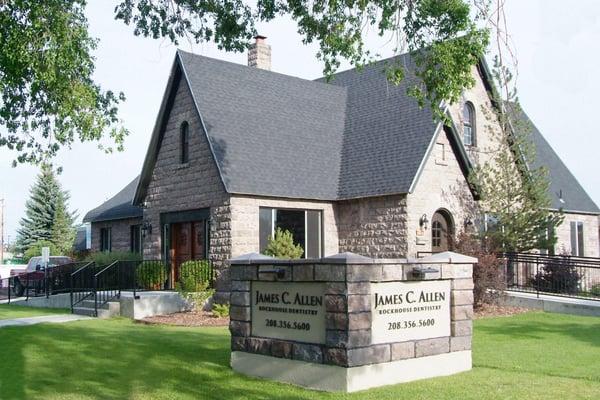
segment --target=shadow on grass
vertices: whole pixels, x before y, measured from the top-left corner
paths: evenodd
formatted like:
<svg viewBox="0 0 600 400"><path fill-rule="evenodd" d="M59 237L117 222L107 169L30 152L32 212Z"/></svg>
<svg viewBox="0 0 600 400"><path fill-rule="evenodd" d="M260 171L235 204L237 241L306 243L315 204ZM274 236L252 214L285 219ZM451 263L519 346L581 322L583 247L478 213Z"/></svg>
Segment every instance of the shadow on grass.
<svg viewBox="0 0 600 400"><path fill-rule="evenodd" d="M4 328L0 330L3 358L7 361L0 364L0 397L4 399L20 399L58 397L126 398L146 396L150 398L165 397L216 399L231 398L274 398L299 399L305 397L291 397L289 392L279 395L273 391L272 383L248 385L248 379L233 373L229 367L229 338L224 329L191 329L167 327L150 327L137 325L125 320L107 321L90 321L65 324L44 324L30 327Z"/></svg>

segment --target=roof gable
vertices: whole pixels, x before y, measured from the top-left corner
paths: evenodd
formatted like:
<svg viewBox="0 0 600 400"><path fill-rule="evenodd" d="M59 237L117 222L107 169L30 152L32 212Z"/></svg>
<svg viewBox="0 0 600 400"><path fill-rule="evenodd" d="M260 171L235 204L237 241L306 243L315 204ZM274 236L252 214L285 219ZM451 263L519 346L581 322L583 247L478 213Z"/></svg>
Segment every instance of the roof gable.
<svg viewBox="0 0 600 400"><path fill-rule="evenodd" d="M118 193L99 206L88 212L83 218L83 222L97 222L121 219L142 217L143 211L141 207L132 204L132 200L136 191L138 184L139 176L137 176Z"/></svg>

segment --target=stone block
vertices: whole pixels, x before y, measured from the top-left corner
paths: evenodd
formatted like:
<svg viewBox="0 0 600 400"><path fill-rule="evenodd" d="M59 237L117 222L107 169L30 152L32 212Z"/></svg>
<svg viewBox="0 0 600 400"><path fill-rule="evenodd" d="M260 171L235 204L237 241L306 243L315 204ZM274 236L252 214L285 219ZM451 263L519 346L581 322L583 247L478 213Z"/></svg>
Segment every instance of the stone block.
<svg viewBox="0 0 600 400"><path fill-rule="evenodd" d="M450 351L449 344L449 339L447 336L442 338L437 338L431 339L419 340L415 342L415 353L416 357L421 357L435 355L443 353L446 353Z"/></svg>
<svg viewBox="0 0 600 400"><path fill-rule="evenodd" d="M298 265L293 265L292 269L293 281L314 281L314 265L310 264L296 264Z"/></svg>
<svg viewBox="0 0 600 400"><path fill-rule="evenodd" d="M342 295L347 294L347 287L345 282L327 282L326 285L325 294L328 295Z"/></svg>
<svg viewBox="0 0 600 400"><path fill-rule="evenodd" d="M242 306L231 306L230 309L230 319L232 320L243 321L250 321L251 317L251 311L250 307Z"/></svg>
<svg viewBox="0 0 600 400"><path fill-rule="evenodd" d="M288 358L288 359L292 358L293 354L292 347L293 349L293 343L289 342L277 340L272 340L271 347L271 355L275 357L284 358Z"/></svg>
<svg viewBox="0 0 600 400"><path fill-rule="evenodd" d="M472 336L461 336L457 337L451 337L450 340L450 351L454 352L455 351L471 350Z"/></svg>
<svg viewBox="0 0 600 400"><path fill-rule="evenodd" d="M250 291L251 287L251 282L249 281L241 281L235 280L231 282L231 290L234 291Z"/></svg>
<svg viewBox="0 0 600 400"><path fill-rule="evenodd" d="M348 312L365 312L370 311L371 307L371 295L349 295L347 299L348 308Z"/></svg>
<svg viewBox="0 0 600 400"><path fill-rule="evenodd" d="M386 264L382 266L382 281L394 281L398 280L399 281L404 279L404 264Z"/></svg>
<svg viewBox="0 0 600 400"><path fill-rule="evenodd" d="M348 346L348 331L344 330L326 330L326 344L328 347L345 348Z"/></svg>
<svg viewBox="0 0 600 400"><path fill-rule="evenodd" d="M348 284L347 282L347 294L370 294L370 282L352 282L354 283L349 282Z"/></svg>
<svg viewBox="0 0 600 400"><path fill-rule="evenodd" d="M340 366L344 367L348 367L348 354L346 349L338 348L326 348L324 351L324 363L327 364Z"/></svg>
<svg viewBox="0 0 600 400"><path fill-rule="evenodd" d="M233 280L257 280L257 265L231 265L230 270L230 278Z"/></svg>
<svg viewBox="0 0 600 400"><path fill-rule="evenodd" d="M408 342L391 343L391 360L394 361L412 358L416 357L415 356L415 342L412 341Z"/></svg>
<svg viewBox="0 0 600 400"><path fill-rule="evenodd" d="M315 363L323 363L323 353L321 347L317 345L293 343L293 359L298 360Z"/></svg>
<svg viewBox="0 0 600 400"><path fill-rule="evenodd" d="M463 305L472 305L474 300L473 295L473 290L451 290L451 296L452 302L450 303L454 306Z"/></svg>
<svg viewBox="0 0 600 400"><path fill-rule="evenodd" d="M369 329L371 326L371 312L363 312L361 313L356 313L348 314L348 330L356 330Z"/></svg>
<svg viewBox="0 0 600 400"><path fill-rule="evenodd" d="M375 345L361 348L349 349L348 352L348 365L349 367L364 365L382 363L391 361L391 352L389 344L385 344L381 345Z"/></svg>
<svg viewBox="0 0 600 400"><path fill-rule="evenodd" d="M474 284L472 279L468 278L466 279L453 279L451 282L451 286L452 290L471 290L474 288Z"/></svg>
<svg viewBox="0 0 600 400"><path fill-rule="evenodd" d="M231 306L250 306L251 304L251 296L250 292L231 292L230 297L230 302Z"/></svg>
<svg viewBox="0 0 600 400"><path fill-rule="evenodd" d="M452 336L468 336L472 335L473 328L472 320L465 320L463 321L452 321L451 324L451 328Z"/></svg>
<svg viewBox="0 0 600 400"><path fill-rule="evenodd" d="M316 264L314 267L315 281L344 282L346 279L346 265L334 264Z"/></svg>
<svg viewBox="0 0 600 400"><path fill-rule="evenodd" d="M339 330L348 330L348 314L344 313L335 313L328 312L326 315L326 329Z"/></svg>
<svg viewBox="0 0 600 400"><path fill-rule="evenodd" d="M247 339L246 337L242 337L232 336L231 339L231 347L232 351L247 351Z"/></svg>
<svg viewBox="0 0 600 400"><path fill-rule="evenodd" d="M452 306L451 309L451 319L456 321L461 320L472 320L474 315L473 309L473 305L465 305L461 306Z"/></svg>
<svg viewBox="0 0 600 400"><path fill-rule="evenodd" d="M229 327L230 329L231 335L234 336L245 337L250 336L251 332L251 325L249 322L235 321L230 321Z"/></svg>
<svg viewBox="0 0 600 400"><path fill-rule="evenodd" d="M346 344L347 348L365 347L371 345L371 329L363 329L361 330L353 330L348 332L348 339Z"/></svg>
<svg viewBox="0 0 600 400"><path fill-rule="evenodd" d="M325 308L327 312L342 313L348 311L347 297L344 295L325 295Z"/></svg>
<svg viewBox="0 0 600 400"><path fill-rule="evenodd" d="M473 268L471 264L440 264L441 270L441 279L459 279L472 278L472 272Z"/></svg>
<svg viewBox="0 0 600 400"><path fill-rule="evenodd" d="M382 276L382 264L355 264L347 266L346 277L347 282L361 282L376 281L380 281Z"/></svg>
<svg viewBox="0 0 600 400"><path fill-rule="evenodd" d="M247 339L247 351L253 353L265 355L271 355L271 339L254 338L252 337Z"/></svg>

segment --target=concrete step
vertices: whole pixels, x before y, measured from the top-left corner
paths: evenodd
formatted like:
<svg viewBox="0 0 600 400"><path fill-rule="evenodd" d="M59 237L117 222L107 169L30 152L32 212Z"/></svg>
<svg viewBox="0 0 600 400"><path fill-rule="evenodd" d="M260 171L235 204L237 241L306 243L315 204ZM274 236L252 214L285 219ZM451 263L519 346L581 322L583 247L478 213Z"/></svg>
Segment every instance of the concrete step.
<svg viewBox="0 0 600 400"><path fill-rule="evenodd" d="M98 318L109 318L121 315L120 314L120 303L117 301L110 301L102 307L98 308ZM84 301L73 309L73 314L81 315L94 316L95 310L94 305L94 301Z"/></svg>

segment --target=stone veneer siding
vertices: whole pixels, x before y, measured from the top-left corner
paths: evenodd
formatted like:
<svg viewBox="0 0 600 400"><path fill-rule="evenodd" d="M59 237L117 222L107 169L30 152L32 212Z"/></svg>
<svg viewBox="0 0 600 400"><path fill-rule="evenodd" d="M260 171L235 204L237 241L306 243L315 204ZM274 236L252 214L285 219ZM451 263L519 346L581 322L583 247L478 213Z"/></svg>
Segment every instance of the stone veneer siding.
<svg viewBox="0 0 600 400"><path fill-rule="evenodd" d="M147 206L144 211L144 220L152 224L152 234L144 239L144 256L148 258L162 258L161 249L161 238L160 213L210 208L210 241L209 258L214 262L217 269L223 269L224 265L223 261L231 257L231 232L230 228L231 214L229 195L226 193L204 132L188 86L184 79L180 79L177 85L177 91L167 122L145 198ZM180 126L185 120L189 125L189 163L180 164ZM220 280L228 287L226 274L223 274ZM218 282L217 287L221 289Z"/></svg>
<svg viewBox="0 0 600 400"><path fill-rule="evenodd" d="M570 222L574 221L583 222L584 244L584 252L583 256L588 257L600 257L599 228L599 219L598 215L570 213L564 212L564 220L562 224L556 228L557 242L555 248L555 254L571 254L571 233Z"/></svg>
<svg viewBox="0 0 600 400"><path fill-rule="evenodd" d="M129 252L131 248L130 233L130 227L133 225L137 225L142 224L142 217L134 218L97 222L91 222L91 251L100 251L100 230L103 228L111 228L111 251L125 251Z"/></svg>
<svg viewBox="0 0 600 400"><path fill-rule="evenodd" d="M407 255L407 240L406 223L408 218L406 200L406 195L392 195L341 201L337 203L337 212L339 243L339 252L351 252L365 256L376 258L399 258Z"/></svg>
<svg viewBox="0 0 600 400"><path fill-rule="evenodd" d="M365 260L358 264L347 261L321 259L300 261L269 260L253 261L232 261L231 269L232 289L230 296L230 316L231 350L315 363L351 367L415 358L471 349L473 308L473 294L472 263L452 263L449 257L445 262L425 260L412 263L407 260ZM371 282L406 281L414 267L422 264L438 268L438 272L427 279L451 279L450 308L451 336L391 343L371 344ZM261 269L273 270L273 264L284 270L284 276L278 282L325 282L326 344L307 344L288 340L252 337L251 294L252 281L273 280L271 274L258 274Z"/></svg>

